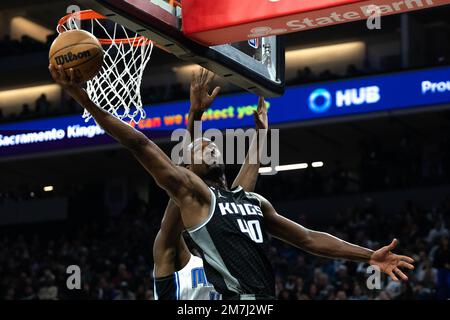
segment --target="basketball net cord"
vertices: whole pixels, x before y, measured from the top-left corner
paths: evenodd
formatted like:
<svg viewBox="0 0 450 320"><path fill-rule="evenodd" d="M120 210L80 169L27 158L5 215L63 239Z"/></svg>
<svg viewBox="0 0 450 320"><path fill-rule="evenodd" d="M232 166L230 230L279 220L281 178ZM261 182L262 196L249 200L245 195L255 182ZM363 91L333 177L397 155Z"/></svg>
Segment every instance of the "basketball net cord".
<svg viewBox="0 0 450 320"><path fill-rule="evenodd" d="M97 105L110 113L119 119L137 123L146 117L142 102L140 90L144 70L151 57L153 49L153 43L149 40L137 34L130 38L128 31L121 25L114 23L115 24L111 35L98 19L91 19L91 28L90 32L94 35L94 26L97 25L101 27L109 39L107 48L104 48L104 61L101 71L92 79L87 82L86 90L91 100ZM72 17L63 25L64 31L80 29L80 23ZM87 123L92 117L88 110L84 110L83 117ZM116 42L116 36L118 27L121 34L121 39ZM125 36L122 40L122 34Z"/></svg>

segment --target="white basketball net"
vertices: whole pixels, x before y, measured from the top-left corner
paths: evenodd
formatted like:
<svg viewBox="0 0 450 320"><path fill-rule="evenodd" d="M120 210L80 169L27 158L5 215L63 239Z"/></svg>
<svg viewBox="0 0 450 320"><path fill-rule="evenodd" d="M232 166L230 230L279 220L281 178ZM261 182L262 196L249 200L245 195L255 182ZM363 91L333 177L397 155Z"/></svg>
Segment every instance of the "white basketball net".
<svg viewBox="0 0 450 320"><path fill-rule="evenodd" d="M119 24L115 23L112 31L109 32L102 23L102 20L95 19L91 19L90 30L85 30L90 32L94 35L94 27L100 27L106 36L111 40L111 44L103 45L104 51L104 62L101 71L91 80L87 82L87 92L91 100L97 105L122 120L131 121L137 123L146 116L141 97L140 89L144 70L151 56L153 49L153 43L147 39L137 34L129 37L129 31ZM77 29L81 29L80 24L74 17L70 17L63 26L64 31ZM86 122L87 122L93 117L85 110L83 116ZM122 39L126 39L126 41L116 41L116 35L120 33Z"/></svg>

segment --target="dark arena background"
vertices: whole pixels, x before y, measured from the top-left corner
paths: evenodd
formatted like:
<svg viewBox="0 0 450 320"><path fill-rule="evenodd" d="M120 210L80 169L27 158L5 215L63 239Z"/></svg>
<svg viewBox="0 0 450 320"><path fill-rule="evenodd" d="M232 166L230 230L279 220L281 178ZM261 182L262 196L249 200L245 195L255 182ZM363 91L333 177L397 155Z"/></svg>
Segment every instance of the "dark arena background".
<svg viewBox="0 0 450 320"><path fill-rule="evenodd" d="M286 48L286 93L280 97L268 98L270 127L279 130L280 171L275 175L260 174L255 191L265 196L284 215L308 228L327 232L347 241L373 249L388 245L395 237L400 241L395 252L413 257L415 270L407 272L409 281L395 282L383 274L378 288L368 288L367 264L319 258L271 238L267 253L275 271L276 299L283 300L445 300L450 299L450 258L449 239L450 217L450 10L447 6L382 17L380 29L368 30L365 20L283 35ZM70 1L15 0L0 2L0 300L154 300L152 248L168 198L130 153L81 116L83 109L52 80L47 68L49 47L56 37L56 22L66 14ZM175 143L169 140L174 127L183 127L189 101L189 87L193 65L155 48L142 80L141 93L148 117L135 127L151 137L169 154ZM208 114L207 127L220 129L253 127L253 117L244 112L246 107L257 105L257 97L217 77L215 81L223 90L212 108L229 111ZM67 287L68 267L75 265L81 270L81 287L72 291ZM239 171L239 165L227 166L226 175L231 182ZM12 143L10 135L29 134L27 139Z"/></svg>

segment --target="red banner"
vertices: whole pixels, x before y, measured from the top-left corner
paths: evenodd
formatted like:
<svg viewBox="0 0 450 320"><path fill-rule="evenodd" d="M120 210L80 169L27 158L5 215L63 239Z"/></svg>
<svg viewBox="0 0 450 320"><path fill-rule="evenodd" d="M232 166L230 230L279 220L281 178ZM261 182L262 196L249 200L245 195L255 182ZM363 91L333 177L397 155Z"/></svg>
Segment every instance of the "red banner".
<svg viewBox="0 0 450 320"><path fill-rule="evenodd" d="M264 36L284 34L294 32L372 18L377 14L372 6L378 6L380 15L389 15L430 8L443 5L450 4L450 0L376 0L370 1L360 0L230 0L206 1L202 0L183 0L183 31L189 38L208 46L237 42Z"/></svg>

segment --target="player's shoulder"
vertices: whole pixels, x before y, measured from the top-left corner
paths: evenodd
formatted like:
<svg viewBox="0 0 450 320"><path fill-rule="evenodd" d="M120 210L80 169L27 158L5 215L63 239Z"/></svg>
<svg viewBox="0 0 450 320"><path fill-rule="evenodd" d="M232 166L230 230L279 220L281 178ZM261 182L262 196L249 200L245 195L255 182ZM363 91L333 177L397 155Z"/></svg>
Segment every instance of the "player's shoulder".
<svg viewBox="0 0 450 320"><path fill-rule="evenodd" d="M246 192L246 193L248 196L249 197L256 199L259 201L260 205L261 206L265 204L270 204L270 201L265 198L265 197L258 193L254 192Z"/></svg>
<svg viewBox="0 0 450 320"><path fill-rule="evenodd" d="M258 198L260 200L266 200L263 196L258 193L254 192L245 191L245 194L252 197Z"/></svg>

